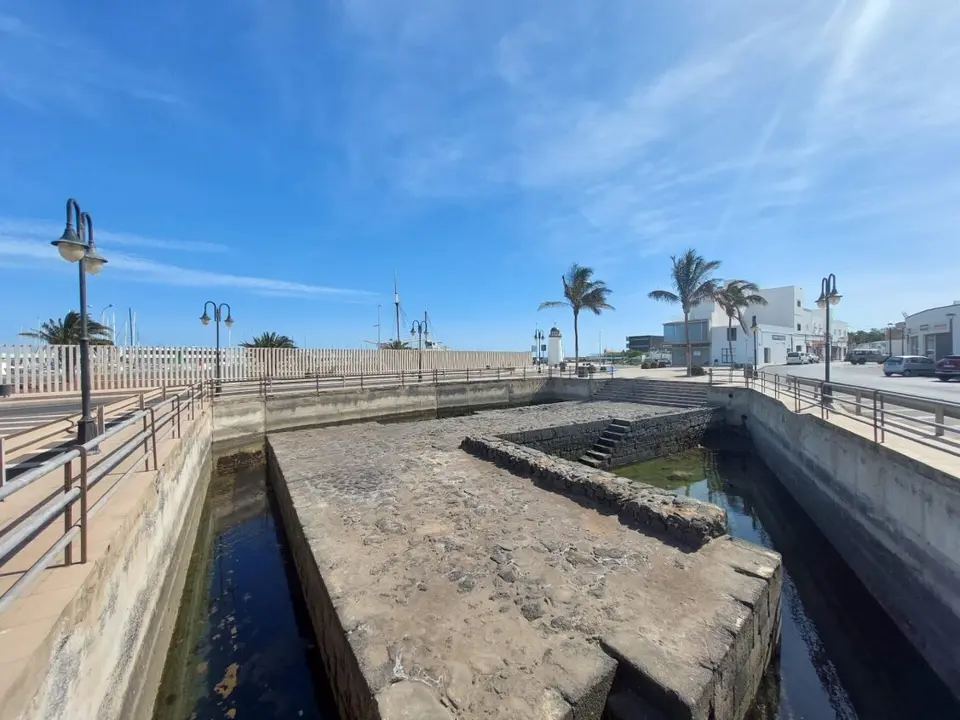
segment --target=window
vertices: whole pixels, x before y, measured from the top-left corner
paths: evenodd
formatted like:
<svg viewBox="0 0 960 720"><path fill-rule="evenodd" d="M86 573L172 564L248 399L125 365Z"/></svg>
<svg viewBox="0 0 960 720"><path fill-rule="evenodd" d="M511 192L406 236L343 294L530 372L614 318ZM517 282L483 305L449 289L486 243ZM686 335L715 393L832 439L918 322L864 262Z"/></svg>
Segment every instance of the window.
<svg viewBox="0 0 960 720"><path fill-rule="evenodd" d="M801 325L799 322L796 327L797 331L801 331L802 329Z"/></svg>
<svg viewBox="0 0 960 720"><path fill-rule="evenodd" d="M801 308L802 307L801 302L802 301L798 299L796 302L796 306L799 308Z"/></svg>
<svg viewBox="0 0 960 720"><path fill-rule="evenodd" d="M727 341L737 341L737 327L729 328L728 326L727 331Z"/></svg>
<svg viewBox="0 0 960 720"><path fill-rule="evenodd" d="M764 350L764 363L770 364L771 360L771 348L765 347Z"/></svg>

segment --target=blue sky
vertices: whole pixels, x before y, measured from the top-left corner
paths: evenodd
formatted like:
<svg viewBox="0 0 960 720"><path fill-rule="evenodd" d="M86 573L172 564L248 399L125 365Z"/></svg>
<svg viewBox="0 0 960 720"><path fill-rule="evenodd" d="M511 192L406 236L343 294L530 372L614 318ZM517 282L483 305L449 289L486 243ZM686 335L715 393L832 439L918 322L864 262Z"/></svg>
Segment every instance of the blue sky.
<svg viewBox="0 0 960 720"><path fill-rule="evenodd" d="M392 274L397 270L407 322L429 309L437 338L457 348L528 348L535 323L572 326L568 313L535 309L560 294L560 275L573 260L593 267L612 289L617 312L583 320L584 345L619 347L626 334L655 332L677 313L646 299L647 291L667 285L670 255L689 247L723 261L722 274L767 286L801 284L814 297L823 274L835 272L844 298L837 313L855 326L885 325L901 315L960 299L956 232L960 218L960 5L953 0L814 0L780 3L763 0L527 0L222 0L139 3L0 0L0 270L4 297L0 341L77 305L75 272L47 243L62 231L64 200L74 195L96 221L98 244L111 263L90 285L90 307L135 308L142 343L210 344L213 332L196 321L207 298L232 304L235 342L267 329L285 333L307 345L353 347L376 337L377 303L383 304L383 338L391 336Z"/></svg>

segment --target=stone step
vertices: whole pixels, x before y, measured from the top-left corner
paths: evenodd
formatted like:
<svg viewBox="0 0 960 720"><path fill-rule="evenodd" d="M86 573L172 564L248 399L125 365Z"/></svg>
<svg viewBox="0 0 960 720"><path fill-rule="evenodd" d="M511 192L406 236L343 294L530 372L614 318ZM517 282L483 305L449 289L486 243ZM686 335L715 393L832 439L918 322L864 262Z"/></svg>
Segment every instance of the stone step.
<svg viewBox="0 0 960 720"><path fill-rule="evenodd" d="M605 431L601 435L600 439L608 442L613 445L615 445L620 442L623 438L623 434L615 434Z"/></svg>
<svg viewBox="0 0 960 720"><path fill-rule="evenodd" d="M606 462L610 457L610 453L605 453L600 450L595 449L591 449L585 453L585 456L594 458L600 462Z"/></svg>
<svg viewBox="0 0 960 720"><path fill-rule="evenodd" d="M630 421L614 419L611 422L609 427L622 428L629 431L630 425Z"/></svg>
<svg viewBox="0 0 960 720"><path fill-rule="evenodd" d="M617 444L614 440L608 439L602 437L597 440L594 446L595 449L605 449L611 452L614 450Z"/></svg>
<svg viewBox="0 0 960 720"><path fill-rule="evenodd" d="M579 458L579 462L586 465L596 468L600 469L602 462L592 457L585 455Z"/></svg>

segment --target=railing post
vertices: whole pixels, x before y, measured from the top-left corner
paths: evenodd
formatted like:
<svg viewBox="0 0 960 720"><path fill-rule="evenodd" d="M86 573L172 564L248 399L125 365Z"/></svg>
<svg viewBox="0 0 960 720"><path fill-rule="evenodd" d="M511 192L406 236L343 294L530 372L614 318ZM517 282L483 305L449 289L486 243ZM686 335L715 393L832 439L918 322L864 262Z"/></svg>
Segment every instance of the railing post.
<svg viewBox="0 0 960 720"><path fill-rule="evenodd" d="M880 395L880 428L880 442L883 443L885 442L885 426L884 399L882 395Z"/></svg>
<svg viewBox="0 0 960 720"><path fill-rule="evenodd" d="M500 380L501 378L500 368L498 366L497 371L497 380Z"/></svg>
<svg viewBox="0 0 960 720"><path fill-rule="evenodd" d="M6 480L6 460L5 453L4 438L0 435L0 488L4 487Z"/></svg>
<svg viewBox="0 0 960 720"><path fill-rule="evenodd" d="M874 439L874 443L879 442L878 439L878 391L874 390L873 393L873 419Z"/></svg>
<svg viewBox="0 0 960 720"><path fill-rule="evenodd" d="M360 388L362 391L364 387L363 382L363 375L362 370L359 377L360 381Z"/></svg>
<svg viewBox="0 0 960 720"><path fill-rule="evenodd" d="M150 420L150 435L152 438L153 460L155 471L159 469L157 443L155 408L149 408Z"/></svg>
<svg viewBox="0 0 960 720"><path fill-rule="evenodd" d="M97 407L97 421L98 435L103 435L105 432L105 415L104 406L101 405Z"/></svg>
<svg viewBox="0 0 960 720"><path fill-rule="evenodd" d="M181 420L181 400L179 394L174 397L176 408L176 419L177 439L182 439Z"/></svg>
<svg viewBox="0 0 960 720"><path fill-rule="evenodd" d="M64 466L63 493L69 493L72 487L72 461L68 461ZM73 513L72 502L64 508L64 533L69 532L73 523ZM70 565L73 563L73 544L69 542L64 549L64 565Z"/></svg>
<svg viewBox="0 0 960 720"><path fill-rule="evenodd" d="M167 397L167 387L165 381L162 386L162 401L166 401Z"/></svg>
<svg viewBox="0 0 960 720"><path fill-rule="evenodd" d="M469 367L466 371L466 382L469 382L470 379L469 374Z"/></svg>
<svg viewBox="0 0 960 720"><path fill-rule="evenodd" d="M938 425L935 429L935 437L942 437L944 434L944 428L941 426L945 423L944 413L944 409L942 405L938 405L935 409L935 421Z"/></svg>
<svg viewBox="0 0 960 720"><path fill-rule="evenodd" d="M861 410L861 403L862 395L859 389L855 393L855 401L856 405L855 414L860 417L862 413Z"/></svg>
<svg viewBox="0 0 960 720"><path fill-rule="evenodd" d="M404 385L404 375L402 369L400 372L400 379L401 387L405 386Z"/></svg>
<svg viewBox="0 0 960 720"><path fill-rule="evenodd" d="M139 394L139 410L142 411L145 409L145 404L144 393L141 391Z"/></svg>
<svg viewBox="0 0 960 720"><path fill-rule="evenodd" d="M80 564L87 563L88 518L88 459L86 447L80 446L79 450L81 467L80 472Z"/></svg>

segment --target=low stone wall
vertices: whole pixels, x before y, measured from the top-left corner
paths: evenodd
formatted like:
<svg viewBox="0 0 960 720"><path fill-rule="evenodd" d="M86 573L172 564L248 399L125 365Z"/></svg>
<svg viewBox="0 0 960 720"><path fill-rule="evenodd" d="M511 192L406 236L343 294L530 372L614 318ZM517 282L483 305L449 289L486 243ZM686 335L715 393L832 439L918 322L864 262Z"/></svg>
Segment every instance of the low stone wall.
<svg viewBox="0 0 960 720"><path fill-rule="evenodd" d="M137 473L126 479L122 493L137 493L134 505L119 522L119 527L108 537L93 541L107 546L101 551L95 544L91 550L93 558L85 579L39 648L25 665L8 695L0 699L0 718L129 718L133 720L151 717L195 537L210 471L211 420L208 411L184 428L183 439L174 444L157 473ZM93 538L102 516L95 515L90 518Z"/></svg>
<svg viewBox="0 0 960 720"><path fill-rule="evenodd" d="M722 409L713 407L706 407L641 419L630 422L629 429L622 440L615 447L610 460L609 467L617 467L683 452L700 444L704 435L710 428L724 424L726 412Z"/></svg>
<svg viewBox="0 0 960 720"><path fill-rule="evenodd" d="M759 454L895 622L955 694L960 697L960 660L956 640L960 635L960 479L811 414L797 414L777 400L750 389L724 387L711 389L711 402L724 405L728 423L747 429Z"/></svg>
<svg viewBox="0 0 960 720"><path fill-rule="evenodd" d="M655 488L638 489L637 484L613 474L554 457L537 450L502 439L467 436L461 443L462 449L478 457L489 460L516 473L530 476L542 486L575 498L584 498L588 501L616 512L623 522L687 547L699 548L711 539L727 533L727 514L719 507Z"/></svg>
<svg viewBox="0 0 960 720"><path fill-rule="evenodd" d="M613 418L592 422L534 429L500 435L500 439L519 444L558 457L569 460L575 460L592 448Z"/></svg>

